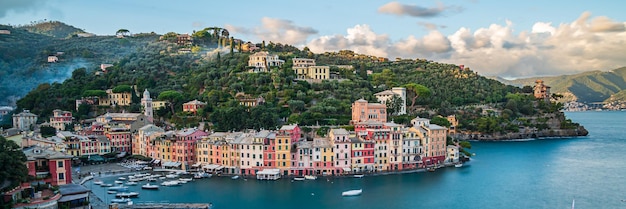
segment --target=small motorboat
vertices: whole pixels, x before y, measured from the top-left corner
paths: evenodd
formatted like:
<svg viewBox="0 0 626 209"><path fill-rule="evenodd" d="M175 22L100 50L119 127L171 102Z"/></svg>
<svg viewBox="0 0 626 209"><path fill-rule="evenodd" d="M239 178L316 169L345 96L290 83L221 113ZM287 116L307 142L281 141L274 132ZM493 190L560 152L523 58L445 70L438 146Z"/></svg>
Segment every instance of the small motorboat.
<svg viewBox="0 0 626 209"><path fill-rule="evenodd" d="M294 177L294 180L297 181L303 181L306 179L303 177Z"/></svg>
<svg viewBox="0 0 626 209"><path fill-rule="evenodd" d="M138 197L139 193L135 192L123 192L122 193L118 193L117 192L116 197L130 198L131 197Z"/></svg>
<svg viewBox="0 0 626 209"><path fill-rule="evenodd" d="M158 178L160 179L158 180L163 180L167 178L163 176Z"/></svg>
<svg viewBox="0 0 626 209"><path fill-rule="evenodd" d="M232 176L231 179L235 180L240 178L239 177L238 175L234 175L236 176Z"/></svg>
<svg viewBox="0 0 626 209"><path fill-rule="evenodd" d="M139 183L136 182L130 181L126 183L126 185L131 186L137 185Z"/></svg>
<svg viewBox="0 0 626 209"><path fill-rule="evenodd" d="M463 166L463 164L461 163L459 163L454 165L456 166L454 167L459 168Z"/></svg>
<svg viewBox="0 0 626 209"><path fill-rule="evenodd" d="M427 169L427 171L432 172L433 172L437 169L435 167L431 167Z"/></svg>
<svg viewBox="0 0 626 209"><path fill-rule="evenodd" d="M116 184L123 184L123 181L119 181L117 180L113 182Z"/></svg>
<svg viewBox="0 0 626 209"><path fill-rule="evenodd" d="M103 184L103 181L98 179L99 180L94 180L93 183L95 185L99 185Z"/></svg>
<svg viewBox="0 0 626 209"><path fill-rule="evenodd" d="M306 175L303 177L307 180L315 180L318 178L315 176L310 175Z"/></svg>
<svg viewBox="0 0 626 209"><path fill-rule="evenodd" d="M151 182L155 182L158 180L155 178L149 178L148 181Z"/></svg>
<svg viewBox="0 0 626 209"><path fill-rule="evenodd" d="M364 176L364 174L356 174L352 177L357 178L363 178Z"/></svg>
<svg viewBox="0 0 626 209"><path fill-rule="evenodd" d="M110 184L105 184L103 183L99 185L102 187L111 187L114 185Z"/></svg>
<svg viewBox="0 0 626 209"><path fill-rule="evenodd" d="M129 188L126 186L118 185L120 186L108 187L110 188L107 190L118 191L124 190Z"/></svg>
<svg viewBox="0 0 626 209"><path fill-rule="evenodd" d="M144 185L143 184L142 189L154 190L158 190L159 188L159 186L157 185L152 185L148 183Z"/></svg>
<svg viewBox="0 0 626 209"><path fill-rule="evenodd" d="M174 180L172 181L166 181L161 183L162 186L175 186L180 185L179 181Z"/></svg>
<svg viewBox="0 0 626 209"><path fill-rule="evenodd" d="M177 181L182 182L186 182L184 183L192 181L194 179L190 178L181 178Z"/></svg>
<svg viewBox="0 0 626 209"><path fill-rule="evenodd" d="M122 198L118 199L111 199L111 202L114 203L126 203L131 202L131 199L125 198Z"/></svg>
<svg viewBox="0 0 626 209"><path fill-rule="evenodd" d="M115 194L118 192L116 191L110 190L106 192L109 194Z"/></svg>
<svg viewBox="0 0 626 209"><path fill-rule="evenodd" d="M169 174L165 176L168 178L177 178L180 176L176 174Z"/></svg>
<svg viewBox="0 0 626 209"><path fill-rule="evenodd" d="M119 177L118 180L123 181L127 180L127 178L123 177Z"/></svg>
<svg viewBox="0 0 626 209"><path fill-rule="evenodd" d="M362 191L362 189L357 189L359 190L351 190L343 192L342 191L342 196L356 196L361 195Z"/></svg>

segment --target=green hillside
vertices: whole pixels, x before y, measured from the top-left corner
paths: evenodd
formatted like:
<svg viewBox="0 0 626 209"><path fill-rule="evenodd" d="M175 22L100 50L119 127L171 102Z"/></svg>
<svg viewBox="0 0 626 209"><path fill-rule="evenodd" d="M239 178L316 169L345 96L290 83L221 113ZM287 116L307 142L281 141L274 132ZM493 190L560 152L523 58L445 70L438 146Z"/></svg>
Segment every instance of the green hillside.
<svg viewBox="0 0 626 209"><path fill-rule="evenodd" d="M147 34L120 39L113 36L105 36L58 38L31 32L23 28L17 28L5 25L0 25L0 29L10 30L12 34L0 34L0 77L4 78L0 80L0 105L10 104L27 93L41 83L52 82L61 82L70 76L73 70L79 68L87 68L90 72L97 68L103 63L113 63L133 52L157 40L159 35ZM48 63L46 58L50 55L57 55L60 60L56 63ZM52 25L64 28L72 27L61 23ZM67 29L61 30L54 30L47 31L76 31Z"/></svg>
<svg viewBox="0 0 626 209"><path fill-rule="evenodd" d="M505 83L518 86L530 85L532 86L537 79L541 79L548 85L552 87L551 92L565 95L568 100L576 100L580 102L601 102L607 99L612 95L626 89L626 67L620 68L605 72L596 71L588 72L572 75L567 75L551 77L539 77L514 80L510 81L504 80L499 80Z"/></svg>

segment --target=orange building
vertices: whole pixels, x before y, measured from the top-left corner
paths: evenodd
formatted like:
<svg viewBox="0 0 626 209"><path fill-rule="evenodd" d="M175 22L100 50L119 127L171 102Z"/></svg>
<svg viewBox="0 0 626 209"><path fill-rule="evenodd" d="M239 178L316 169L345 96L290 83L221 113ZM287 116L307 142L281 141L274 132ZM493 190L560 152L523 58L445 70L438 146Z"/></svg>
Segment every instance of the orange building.
<svg viewBox="0 0 626 209"><path fill-rule="evenodd" d="M198 110L204 108L207 104L203 102L196 100L194 100L183 104L183 112L190 112L197 113Z"/></svg>

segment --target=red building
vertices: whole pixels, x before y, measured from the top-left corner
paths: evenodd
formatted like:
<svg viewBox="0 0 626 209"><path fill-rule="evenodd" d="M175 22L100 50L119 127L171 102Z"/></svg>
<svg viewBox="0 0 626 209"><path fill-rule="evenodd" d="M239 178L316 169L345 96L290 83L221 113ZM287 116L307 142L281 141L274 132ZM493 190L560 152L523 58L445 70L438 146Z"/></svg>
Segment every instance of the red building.
<svg viewBox="0 0 626 209"><path fill-rule="evenodd" d="M194 100L183 104L183 112L191 112L195 114L200 109L204 108L207 104L203 102L196 100Z"/></svg>
<svg viewBox="0 0 626 209"><path fill-rule="evenodd" d="M110 128L109 130L105 132L106 139L107 138L110 142L111 152L132 152L131 145L132 138L129 129L125 128Z"/></svg>
<svg viewBox="0 0 626 209"><path fill-rule="evenodd" d="M58 152L51 149L34 146L23 150L23 151L27 158L27 163L28 175L36 178L34 179L39 179L54 186L70 184L72 177L71 173L72 169L71 164L71 160L73 156Z"/></svg>
<svg viewBox="0 0 626 209"><path fill-rule="evenodd" d="M62 131L66 130L66 126L71 125L72 123L72 113L68 111L63 111L57 109L53 111L53 115L50 119L50 122L51 126L60 131Z"/></svg>

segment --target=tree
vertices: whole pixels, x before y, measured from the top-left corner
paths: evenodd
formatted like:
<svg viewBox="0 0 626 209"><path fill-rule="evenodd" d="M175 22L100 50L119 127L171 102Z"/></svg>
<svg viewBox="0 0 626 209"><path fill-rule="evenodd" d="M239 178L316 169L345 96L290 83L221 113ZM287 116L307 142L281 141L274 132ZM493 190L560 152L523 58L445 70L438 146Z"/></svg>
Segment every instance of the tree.
<svg viewBox="0 0 626 209"><path fill-rule="evenodd" d="M130 32L128 31L130 30L124 29L119 29L116 33L116 35L128 36Z"/></svg>
<svg viewBox="0 0 626 209"><path fill-rule="evenodd" d="M449 127L451 126L451 124L447 119L440 116L434 116L430 121L431 124L434 124L442 126Z"/></svg>
<svg viewBox="0 0 626 209"><path fill-rule="evenodd" d="M27 180L28 172L26 165L27 158L26 157L19 145L18 145L13 141L5 139L3 136L0 136L0 190L4 190L6 188L12 188Z"/></svg>
<svg viewBox="0 0 626 209"><path fill-rule="evenodd" d="M181 102L183 98L182 94L176 91L172 90L167 90L169 91L164 91L159 94L158 99L159 100L166 100L170 108L172 115L174 115L175 114L174 107L177 103Z"/></svg>
<svg viewBox="0 0 626 209"><path fill-rule="evenodd" d="M126 85L122 84L124 85L119 85L112 89L112 92L115 93L130 93L134 90L133 89L130 85Z"/></svg>
<svg viewBox="0 0 626 209"><path fill-rule="evenodd" d="M94 97L103 98L107 96L107 95L106 91L102 90L85 90L82 95L84 97Z"/></svg>
<svg viewBox="0 0 626 209"><path fill-rule="evenodd" d="M387 114L388 112L389 116L394 115L399 115L400 112L402 108L403 102L402 98L396 94L395 94L386 102L387 108Z"/></svg>
<svg viewBox="0 0 626 209"><path fill-rule="evenodd" d="M415 105L416 99L421 96L425 97L429 97L431 94L431 93L430 89L425 86L418 84L415 83L412 83L404 85L405 88L414 94L414 95L411 100L412 101L409 109L413 109Z"/></svg>
<svg viewBox="0 0 626 209"><path fill-rule="evenodd" d="M40 128L40 132L43 138L48 137L56 135L56 129L54 127L48 126L41 126Z"/></svg>

